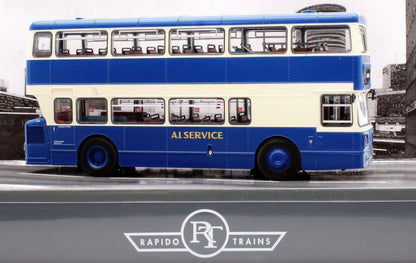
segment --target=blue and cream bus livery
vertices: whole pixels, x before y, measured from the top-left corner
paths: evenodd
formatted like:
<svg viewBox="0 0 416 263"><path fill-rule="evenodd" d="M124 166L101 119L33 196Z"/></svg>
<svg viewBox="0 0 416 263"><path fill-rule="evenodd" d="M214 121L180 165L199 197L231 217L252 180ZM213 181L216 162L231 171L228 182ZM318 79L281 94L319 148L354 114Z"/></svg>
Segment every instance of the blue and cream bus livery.
<svg viewBox="0 0 416 263"><path fill-rule="evenodd" d="M367 96L370 90L370 60L367 48L365 18L353 13L309 13L280 15L114 19L83 19L34 22L30 28L30 44L27 63L27 93L37 97L43 116L26 124L26 160L28 164L71 166L79 166L90 175L107 176L120 167L158 167L181 168L251 169L257 174L273 180L292 179L302 170L323 170L364 168L371 163L373 130L369 120L367 105Z"/></svg>

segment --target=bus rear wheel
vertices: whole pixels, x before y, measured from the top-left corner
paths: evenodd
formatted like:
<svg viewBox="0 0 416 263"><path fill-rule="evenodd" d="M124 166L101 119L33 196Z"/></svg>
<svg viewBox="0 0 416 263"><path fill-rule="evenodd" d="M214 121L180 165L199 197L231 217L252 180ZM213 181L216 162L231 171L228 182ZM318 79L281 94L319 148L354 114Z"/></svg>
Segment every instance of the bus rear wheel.
<svg viewBox="0 0 416 263"><path fill-rule="evenodd" d="M79 165L82 170L91 175L96 176L104 177L109 175L114 172L117 167L117 152L113 145L106 139L99 137L94 137L85 142L80 151Z"/></svg>
<svg viewBox="0 0 416 263"><path fill-rule="evenodd" d="M292 143L287 140L280 138L274 138L267 141L259 147L256 156L256 166L255 171L258 173L257 178L262 176L270 180L293 180L297 178L297 173L300 169L300 155L296 147Z"/></svg>

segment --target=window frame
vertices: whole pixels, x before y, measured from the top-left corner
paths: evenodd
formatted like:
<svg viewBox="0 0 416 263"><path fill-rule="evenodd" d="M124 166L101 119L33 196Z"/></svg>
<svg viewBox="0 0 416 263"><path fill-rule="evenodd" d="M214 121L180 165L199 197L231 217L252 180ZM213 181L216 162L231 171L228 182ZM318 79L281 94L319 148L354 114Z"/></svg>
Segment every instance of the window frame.
<svg viewBox="0 0 416 263"><path fill-rule="evenodd" d="M56 32L55 36L56 36L55 42L56 44L55 55L60 58L88 57L102 57L107 56L108 52L108 45L109 47L108 41L109 37L108 36L108 32L105 30L95 30L75 31L68 30L68 31L63 30ZM94 48L88 47L84 47L85 43L82 42L87 41L90 39L86 36L82 36L82 34L88 34L92 35L92 39L94 39L94 35L98 33L98 37L102 37L105 36L105 40L91 41L92 42L101 42L105 43L105 48L98 47L97 53L94 52ZM70 49L61 47L60 40L63 46L63 41L67 41L70 40L81 40L81 48L76 48L75 54L70 53ZM65 39L65 34L70 35L80 35L80 39ZM62 34L62 36L59 35ZM81 54L78 53L81 52Z"/></svg>
<svg viewBox="0 0 416 263"><path fill-rule="evenodd" d="M353 126L354 121L353 116L353 108L355 100L355 96L352 94L324 94L320 96L321 118L321 125L324 127L349 127ZM349 110L350 120L325 120L325 107L334 107L337 109L335 114L338 115L338 108L342 107L346 107L350 109ZM324 97L326 96L330 96L334 97L339 96L349 96L350 98L350 103L324 103Z"/></svg>
<svg viewBox="0 0 416 263"><path fill-rule="evenodd" d="M113 30L111 33L111 52L112 56L116 57L135 56L163 56L166 52L166 31L163 29L139 29L133 30L135 29L128 30L130 29L127 29L123 30ZM142 47L138 46L141 49L136 51L141 51L142 53L137 52L139 53L134 54L135 49L131 48L130 50L130 54L123 54L123 50L124 48L122 48L122 52L119 54L118 52L114 52L115 47L114 40L114 36L116 32L123 33L141 33L150 32L154 32L156 31L158 36L160 31L162 32L163 36L163 53L159 53L159 49L157 48L161 45L156 46L155 48L156 53L155 54L147 53L147 49L146 51L142 50ZM132 37L134 40L134 38L138 39L140 37ZM129 48L130 47L125 47L125 48ZM145 41L147 40L143 40L141 41Z"/></svg>
<svg viewBox="0 0 416 263"><path fill-rule="evenodd" d="M228 34L229 32L228 43L228 52L232 55L283 55L287 54L289 41L288 40L288 28L284 26L262 26L258 25L260 26L245 26L233 27L229 29ZM241 52L237 52L233 50L232 39L232 30L236 30L237 29L241 29L242 34L241 39L243 36L243 32L245 29L250 30L254 30L258 29L259 30L263 29L263 32L265 32L265 29L274 29L276 30L283 29L283 30L285 34L285 42L284 44L286 47L283 52L275 51L271 51L269 48L269 51L255 52L257 51L248 51L246 47L246 51ZM267 44L263 42L263 43L263 51L265 47L264 44ZM271 44L282 44L280 43L268 43ZM263 39L267 38L263 34ZM242 45L240 39L240 46Z"/></svg>
<svg viewBox="0 0 416 263"><path fill-rule="evenodd" d="M339 25L296 25L292 27L291 34L291 52L296 55L297 54L318 54L316 55L323 54L348 54L352 52L353 50L353 44L352 40L351 27L347 24L341 24ZM295 50L294 46L298 44L299 43L295 43L294 38L294 31L300 28L315 29L328 29L332 28L333 29L341 28L348 29L348 37L346 37L345 43L347 47L347 39L350 47L344 51L340 52L338 51L334 52L329 49L329 51L320 51L319 49L317 52L315 48L311 48L311 51L295 51ZM307 43L302 43L303 46Z"/></svg>
<svg viewBox="0 0 416 263"><path fill-rule="evenodd" d="M53 51L53 36L51 32L47 31L39 31L41 32L36 32L34 35L32 50L32 53L33 57L40 58L45 57L49 57L52 55ZM39 38L41 35L45 35L44 36L48 35L49 37L49 51L42 51L38 46L38 42Z"/></svg>
<svg viewBox="0 0 416 263"><path fill-rule="evenodd" d="M59 125L68 124L72 124L73 122L73 102L71 98L65 98L61 97L63 98L55 98L54 101L54 119L55 123ZM56 111L57 109L57 101L60 100L69 100L70 102L70 112L69 110L70 121L62 122L58 121L57 116L58 112ZM61 112L62 114L62 111Z"/></svg>
<svg viewBox="0 0 416 263"><path fill-rule="evenodd" d="M131 98L125 97L116 97L111 99L111 121L113 124L120 125L120 124L125 125L163 125L166 121L166 113L165 109L166 109L165 99L163 98L144 98L134 97L136 98L129 97ZM154 115L149 115L150 120L149 122L141 121L131 122L129 123L127 117L127 122L115 121L114 108L115 107L124 107L121 105L113 105L113 100L154 100L158 101L162 100L163 102L163 114L164 118L162 118L159 114L159 117L161 121L159 122L152 122L152 116ZM135 104L131 105L123 105L127 107L134 106L133 111L135 107L140 107L140 105L145 105L143 104ZM130 113L139 113L135 111L134 111ZM158 114L160 113L155 113Z"/></svg>
<svg viewBox="0 0 416 263"><path fill-rule="evenodd" d="M204 28L173 28L169 30L168 44L169 50L169 54L172 56L200 56L198 55L205 56L217 56L225 54L226 38L226 32L225 28L221 27L211 27L207 28L203 27ZM196 43L190 43L186 44L191 48L191 53L185 53L183 50L185 45L179 46L173 45L173 41L176 39L172 39L173 31L179 32L182 31L186 32L187 31L192 32L190 31L208 32L213 31L211 32L217 31L218 34L222 34L222 44L218 44L218 47L214 44L216 52L209 52L209 45L213 44L207 44L207 50L205 53L203 46L199 45L193 45ZM203 51L202 53L194 52L196 46L201 46ZM173 47L179 47L180 53L173 53ZM221 38L212 38L216 40L220 40ZM188 38L196 38L194 36ZM222 53L220 47L220 46L222 46ZM192 44L194 49L192 51ZM205 38L208 39L210 38ZM181 50L182 47L182 52Z"/></svg>
<svg viewBox="0 0 416 263"><path fill-rule="evenodd" d="M97 98L93 97L81 97L83 98L78 98L76 101L76 112L77 112L76 116L77 118L76 119L78 124L107 124L108 122L108 112L109 114L108 105L108 100L105 98L101 97ZM80 116L80 109L79 104L81 100L104 100L106 104L105 108L106 112L106 115L102 116L103 115L98 116L90 115L86 115ZM102 117L106 116L105 121L83 121L79 120L82 119L79 117Z"/></svg>
<svg viewBox="0 0 416 263"><path fill-rule="evenodd" d="M237 126L241 125L246 126L251 124L252 122L252 103L250 98L248 97L233 97L229 99L228 108L228 121L230 125L237 125ZM238 100L248 100L249 102L249 104L246 110L249 113L246 115L248 120L247 122L242 121L238 121L239 114L238 110L238 108L236 113L237 119L237 121L235 122L231 120L232 117L236 117L231 115L231 106L232 100L236 100L237 102L237 107L238 105Z"/></svg>
<svg viewBox="0 0 416 263"><path fill-rule="evenodd" d="M223 125L225 124L225 99L219 97L199 98L194 97L190 98L183 98L175 97L169 99L169 122L172 126L173 125L200 126L204 126ZM222 120L221 122L217 122L216 119L216 115L220 114L221 113L217 113L213 115L214 121L211 120L211 116L209 116L210 117L209 121L205 122L204 121L199 115L199 112L196 118L200 118L200 121L194 121L188 122L188 120L185 115L177 116L181 119L180 120L184 120L184 122L177 122L179 121L174 122L172 118L172 107L171 102L174 100L189 100L187 101L194 100L214 100L218 101L218 100L222 101L222 112L221 116ZM192 108L189 106L185 106L189 108L187 109ZM189 104L192 105L198 105L196 104ZM186 117L183 119L182 118L182 116ZM208 116L203 117L205 118L208 117ZM191 118L191 116L188 117Z"/></svg>

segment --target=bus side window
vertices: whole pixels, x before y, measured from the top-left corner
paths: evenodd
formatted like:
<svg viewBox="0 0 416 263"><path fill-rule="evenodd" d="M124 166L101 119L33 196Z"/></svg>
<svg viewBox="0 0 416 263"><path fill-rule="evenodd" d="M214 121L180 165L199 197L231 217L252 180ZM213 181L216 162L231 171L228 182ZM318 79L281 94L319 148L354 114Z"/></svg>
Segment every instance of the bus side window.
<svg viewBox="0 0 416 263"><path fill-rule="evenodd" d="M103 124L107 123L107 100L102 98L82 98L77 100L77 121L80 123L88 123L92 124L97 123Z"/></svg>
<svg viewBox="0 0 416 263"><path fill-rule="evenodd" d="M233 98L235 99L230 99L229 104L229 114L230 118L229 120L230 124L235 125L247 125L251 123L251 100L247 98Z"/></svg>
<svg viewBox="0 0 416 263"><path fill-rule="evenodd" d="M294 53L302 53L323 52L342 53L346 53L351 51L351 41L350 30L348 26L328 26L324 27L310 26L306 26L302 27L295 27L292 32L292 49Z"/></svg>
<svg viewBox="0 0 416 263"><path fill-rule="evenodd" d="M352 126L352 95L323 95L321 99L322 113L322 126Z"/></svg>
<svg viewBox="0 0 416 263"><path fill-rule="evenodd" d="M287 29L284 27L246 27L242 28L230 28L230 54L282 54L286 52L287 47Z"/></svg>
<svg viewBox="0 0 416 263"><path fill-rule="evenodd" d="M56 56L60 57L81 56L105 56L107 53L107 31L75 31L77 32L69 31L61 31L56 33Z"/></svg>
<svg viewBox="0 0 416 263"><path fill-rule="evenodd" d="M47 57L51 56L52 52L52 34L49 32L37 32L34 37L33 52L33 56L36 57Z"/></svg>
<svg viewBox="0 0 416 263"><path fill-rule="evenodd" d="M159 55L164 55L165 30L157 29L148 30L144 29L145 30L116 30L112 32L112 44L113 50L112 54L115 56L121 56L125 55L132 56Z"/></svg>
<svg viewBox="0 0 416 263"><path fill-rule="evenodd" d="M164 112L165 104L164 100L160 98L116 98L112 100L112 119L113 123L118 124L163 124L165 120L165 116Z"/></svg>
<svg viewBox="0 0 416 263"><path fill-rule="evenodd" d="M54 102L55 122L58 124L68 124L72 123L72 100L68 98L56 98Z"/></svg>
<svg viewBox="0 0 416 263"><path fill-rule="evenodd" d="M169 102L170 116L170 120L171 124L178 124L201 125L222 125L224 122L224 100L219 98L213 98L201 99L199 98L185 99L179 98L181 99L171 99Z"/></svg>
<svg viewBox="0 0 416 263"><path fill-rule="evenodd" d="M224 53L224 50L220 48L216 49L216 46L220 47L224 45L225 33L224 29L220 28L208 28L206 29L172 29L170 32L170 51L172 55L215 55L219 55Z"/></svg>

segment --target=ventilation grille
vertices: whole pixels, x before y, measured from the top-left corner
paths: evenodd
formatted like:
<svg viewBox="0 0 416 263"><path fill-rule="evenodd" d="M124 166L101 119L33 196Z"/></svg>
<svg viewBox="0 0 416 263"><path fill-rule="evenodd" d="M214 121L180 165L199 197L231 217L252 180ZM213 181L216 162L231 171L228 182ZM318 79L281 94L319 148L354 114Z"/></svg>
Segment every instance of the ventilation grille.
<svg viewBox="0 0 416 263"><path fill-rule="evenodd" d="M29 127L27 131L27 143L30 144L43 144L45 143L44 136L45 138L44 134L43 127Z"/></svg>

